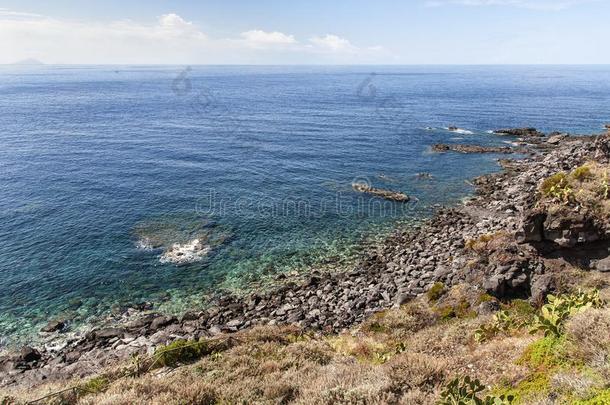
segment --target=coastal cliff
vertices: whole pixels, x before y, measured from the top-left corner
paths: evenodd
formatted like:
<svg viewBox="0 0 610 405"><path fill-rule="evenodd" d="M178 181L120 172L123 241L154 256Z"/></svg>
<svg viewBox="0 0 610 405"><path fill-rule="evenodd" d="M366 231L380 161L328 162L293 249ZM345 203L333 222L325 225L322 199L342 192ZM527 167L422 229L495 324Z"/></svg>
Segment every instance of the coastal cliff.
<svg viewBox="0 0 610 405"><path fill-rule="evenodd" d="M209 310L173 317L148 311L125 315L125 322L68 339L59 347L28 347L0 358L0 383L8 404L43 396L47 393L67 390L44 400L71 403L393 403L410 404L449 403L464 392L474 398L502 403L610 403L610 310L605 305L610 296L610 134L577 137L558 134L548 137L530 129L497 131L503 136L519 136L519 149L437 146L437 153L526 153L525 158L500 161L503 171L472 180L477 194L459 206L439 209L432 219L409 229L399 228L376 247L362 253L356 265L346 271L310 273L305 279L279 278L277 288L244 297L220 293ZM60 335L64 326L58 321L47 326L45 333Z"/></svg>

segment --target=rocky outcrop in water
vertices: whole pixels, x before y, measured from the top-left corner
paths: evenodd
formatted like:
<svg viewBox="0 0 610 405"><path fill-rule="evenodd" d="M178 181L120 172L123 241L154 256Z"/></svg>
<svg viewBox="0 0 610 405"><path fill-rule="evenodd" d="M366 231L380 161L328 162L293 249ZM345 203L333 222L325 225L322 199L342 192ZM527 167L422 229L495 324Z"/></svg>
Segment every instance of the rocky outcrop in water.
<svg viewBox="0 0 610 405"><path fill-rule="evenodd" d="M540 132L535 128L516 128L500 129L493 131L495 134L515 136L524 138L537 137L544 137L545 135L544 133Z"/></svg>
<svg viewBox="0 0 610 405"><path fill-rule="evenodd" d="M359 192L368 194L385 199L400 202L408 202L410 199L410 197L403 193L394 191L376 188L370 186L366 184L356 183L352 185L354 190Z"/></svg>
<svg viewBox="0 0 610 405"><path fill-rule="evenodd" d="M466 154L481 153L497 153L504 154L519 153L524 151L519 150L506 146L501 147L491 146L471 145L459 144L436 144L432 146L432 151L435 152L442 153L452 151Z"/></svg>

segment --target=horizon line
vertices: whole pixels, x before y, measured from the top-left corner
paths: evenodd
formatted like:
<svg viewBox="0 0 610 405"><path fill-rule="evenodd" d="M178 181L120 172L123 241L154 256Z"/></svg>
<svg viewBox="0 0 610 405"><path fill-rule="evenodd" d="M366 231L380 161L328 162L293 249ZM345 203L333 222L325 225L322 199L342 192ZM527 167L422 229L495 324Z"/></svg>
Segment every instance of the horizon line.
<svg viewBox="0 0 610 405"><path fill-rule="evenodd" d="M40 67L47 66L47 67L58 66L236 66L285 67L315 66L324 67L352 67L375 66L610 66L610 63L456 63L452 64L438 63L391 63L353 64L317 64L313 63L295 64L262 64L215 63L211 64L201 63L42 63L34 63L30 64L26 63L12 62L14 63L0 63L0 66Z"/></svg>

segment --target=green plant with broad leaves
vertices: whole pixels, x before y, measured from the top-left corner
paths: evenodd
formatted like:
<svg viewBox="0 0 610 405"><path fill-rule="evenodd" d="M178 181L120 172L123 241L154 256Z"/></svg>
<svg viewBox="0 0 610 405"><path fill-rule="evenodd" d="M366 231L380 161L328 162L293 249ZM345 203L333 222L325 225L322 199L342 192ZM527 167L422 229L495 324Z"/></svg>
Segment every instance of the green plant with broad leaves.
<svg viewBox="0 0 610 405"><path fill-rule="evenodd" d="M534 334L541 331L546 336L561 336L565 322L569 317L593 307L600 307L604 304L599 295L599 291L594 290L590 292L584 292L580 291L574 294L564 295L558 296L548 295L547 299L548 303L541 308L541 314L535 316L534 323L530 332Z"/></svg>
<svg viewBox="0 0 610 405"><path fill-rule="evenodd" d="M560 172L544 180L541 186L541 190L544 195L551 198L557 202L561 202L568 203L572 198L574 193L572 188L569 182L568 176L565 172Z"/></svg>
<svg viewBox="0 0 610 405"><path fill-rule="evenodd" d="M482 343L487 341L500 333L506 333L512 330L520 329L526 325L524 321L512 316L507 310L502 310L493 315L491 322L482 325L474 332L474 337L477 342Z"/></svg>
<svg viewBox="0 0 610 405"><path fill-rule="evenodd" d="M482 385L478 379L472 379L468 376L461 378L456 378L447 384L441 394L441 398L437 405L509 405L513 403L514 397L509 395L495 396L487 396L483 399L479 397L480 393L485 390L485 386Z"/></svg>

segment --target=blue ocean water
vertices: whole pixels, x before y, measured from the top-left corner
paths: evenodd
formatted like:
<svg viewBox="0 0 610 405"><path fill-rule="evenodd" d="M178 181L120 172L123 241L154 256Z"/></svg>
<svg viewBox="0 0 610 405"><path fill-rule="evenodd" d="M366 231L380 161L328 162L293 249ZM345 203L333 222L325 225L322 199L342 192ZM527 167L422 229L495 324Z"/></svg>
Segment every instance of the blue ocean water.
<svg viewBox="0 0 610 405"><path fill-rule="evenodd" d="M222 289L240 290L279 272L302 271L351 260L360 246L400 221L408 222L429 215L434 204L454 203L472 191L465 180L497 168L495 155L431 154L428 146L441 142L501 144L508 139L486 132L499 127L534 126L541 129L595 134L610 120L610 67L549 66L479 67L256 67L60 66L18 67L0 66L0 326L2 345L29 339L51 318L69 318L76 329L116 309L149 300L161 311L176 312L205 303L205 297ZM417 198L407 204L389 203L355 193L351 186L354 181L402 191ZM206 250L194 261L180 265L163 260L163 253L175 243L186 244L198 239ZM417 179L420 172L432 173L432 180ZM451 124L466 130L458 133L445 130Z"/></svg>

